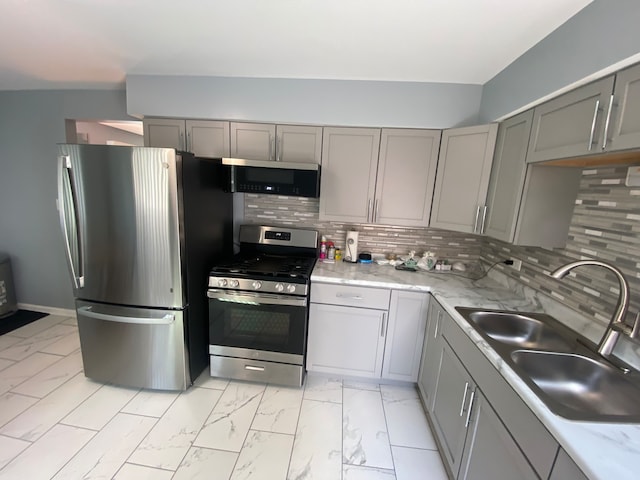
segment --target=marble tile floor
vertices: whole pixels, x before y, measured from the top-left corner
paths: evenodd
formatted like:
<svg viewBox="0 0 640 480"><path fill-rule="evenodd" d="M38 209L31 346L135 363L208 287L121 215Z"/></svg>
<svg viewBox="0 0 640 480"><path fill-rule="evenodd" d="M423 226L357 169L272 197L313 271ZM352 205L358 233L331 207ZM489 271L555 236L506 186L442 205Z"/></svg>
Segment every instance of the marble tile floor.
<svg viewBox="0 0 640 480"><path fill-rule="evenodd" d="M447 478L415 388L409 386L381 385L310 375L301 389L211 378L206 370L187 392L146 391L103 384L84 378L75 318L50 315L0 337L0 479L36 480L40 479L231 480L443 480Z"/></svg>

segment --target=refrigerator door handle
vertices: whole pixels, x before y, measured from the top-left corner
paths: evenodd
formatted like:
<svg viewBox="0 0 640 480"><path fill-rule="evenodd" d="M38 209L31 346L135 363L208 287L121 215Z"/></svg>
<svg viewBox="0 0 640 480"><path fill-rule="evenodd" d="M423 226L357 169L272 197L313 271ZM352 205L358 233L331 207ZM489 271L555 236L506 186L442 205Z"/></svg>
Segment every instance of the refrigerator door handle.
<svg viewBox="0 0 640 480"><path fill-rule="evenodd" d="M172 314L165 314L156 318L133 317L101 313L94 311L92 306L85 306L78 309L78 313L84 316L91 318L122 323L149 325L169 325L175 321L175 316Z"/></svg>
<svg viewBox="0 0 640 480"><path fill-rule="evenodd" d="M83 245L81 240L80 227L78 220L77 196L72 176L73 176L70 159L69 155L59 156L58 185L58 208L62 230L64 237L65 248L73 279L75 289L84 288L83 260ZM69 188L71 204L76 226L75 230L76 240L78 247L78 271L76 271L71 250L70 239L70 235L68 230L67 217L65 205L65 180Z"/></svg>

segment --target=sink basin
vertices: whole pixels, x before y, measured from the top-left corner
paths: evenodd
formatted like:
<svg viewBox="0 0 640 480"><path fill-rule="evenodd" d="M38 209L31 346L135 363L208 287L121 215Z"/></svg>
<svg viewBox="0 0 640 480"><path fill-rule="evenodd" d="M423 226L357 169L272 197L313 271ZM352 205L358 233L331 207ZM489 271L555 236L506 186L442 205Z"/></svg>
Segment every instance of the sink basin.
<svg viewBox="0 0 640 480"><path fill-rule="evenodd" d="M485 311L476 311L468 314L468 318L476 327L494 340L523 349L537 349L569 351L573 345L554 329L541 321L522 314Z"/></svg>
<svg viewBox="0 0 640 480"><path fill-rule="evenodd" d="M569 419L593 421L634 422L640 421L640 386L636 379L603 362L578 354L536 351L518 350L511 352L510 356L523 381L529 379L537 388L537 393L553 412Z"/></svg>

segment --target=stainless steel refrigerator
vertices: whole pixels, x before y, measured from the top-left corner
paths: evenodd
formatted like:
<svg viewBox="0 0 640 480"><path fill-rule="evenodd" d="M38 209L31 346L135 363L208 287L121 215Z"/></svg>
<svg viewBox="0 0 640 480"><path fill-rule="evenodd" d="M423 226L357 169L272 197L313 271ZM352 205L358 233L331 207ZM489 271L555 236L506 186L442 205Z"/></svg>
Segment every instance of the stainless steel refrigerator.
<svg viewBox="0 0 640 480"><path fill-rule="evenodd" d="M90 378L119 385L172 390L185 390L208 364L208 330L206 292L208 271L211 265L232 252L232 196L224 190L228 180L221 162L203 159L164 148L59 144L57 203L74 293L85 375Z"/></svg>

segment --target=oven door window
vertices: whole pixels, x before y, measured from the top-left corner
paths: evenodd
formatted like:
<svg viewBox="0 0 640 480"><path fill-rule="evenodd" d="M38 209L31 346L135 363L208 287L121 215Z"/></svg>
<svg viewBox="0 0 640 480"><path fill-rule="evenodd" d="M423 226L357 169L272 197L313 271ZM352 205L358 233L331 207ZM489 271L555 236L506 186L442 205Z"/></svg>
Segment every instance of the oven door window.
<svg viewBox="0 0 640 480"><path fill-rule="evenodd" d="M293 354L303 355L306 343L306 324L307 310L306 306L300 306L244 303L222 299L209 299L210 344L216 345Z"/></svg>

